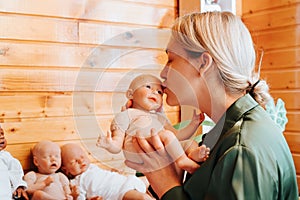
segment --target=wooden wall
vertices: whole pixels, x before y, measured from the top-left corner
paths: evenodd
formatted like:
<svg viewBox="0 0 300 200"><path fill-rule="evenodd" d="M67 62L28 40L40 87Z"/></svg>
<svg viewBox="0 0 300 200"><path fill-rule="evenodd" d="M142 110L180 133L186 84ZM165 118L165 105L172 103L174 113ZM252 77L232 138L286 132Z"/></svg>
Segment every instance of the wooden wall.
<svg viewBox="0 0 300 200"><path fill-rule="evenodd" d="M60 144L72 141L80 143L85 146L95 162L99 159L106 165L121 170L124 166L121 155L111 155L94 147L99 132L108 130L113 114L120 111L120 107L125 103L124 91L135 74L141 72L158 74L166 61L164 50L169 35L165 32L170 26L177 15L177 1L170 0L45 0L0 0L0 88L0 122L4 128L8 144L7 150L20 160L25 171L30 167L29 156L31 147L37 142L44 139L52 140ZM178 122L179 116L178 108L172 108L166 107L167 114L173 124Z"/></svg>
<svg viewBox="0 0 300 200"><path fill-rule="evenodd" d="M263 59L262 72L261 76L269 81L272 95L276 98L282 98L286 103L288 122L284 134L292 152L297 172L298 184L300 187L300 100L300 16L300 0L262 0L258 1L248 0L243 0L242 5L242 18L252 32L253 38L258 48L263 48L265 53Z"/></svg>

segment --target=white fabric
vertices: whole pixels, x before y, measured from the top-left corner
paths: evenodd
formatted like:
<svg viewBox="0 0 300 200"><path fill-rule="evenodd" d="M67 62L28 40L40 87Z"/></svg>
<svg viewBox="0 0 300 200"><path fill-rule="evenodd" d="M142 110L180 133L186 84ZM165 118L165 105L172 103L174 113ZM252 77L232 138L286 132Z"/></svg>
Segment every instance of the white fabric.
<svg viewBox="0 0 300 200"><path fill-rule="evenodd" d="M19 186L23 186L27 189L27 185L25 181L23 181L23 177L24 175L22 167L19 161L15 158L8 152L4 150L3 150L1 151L0 152L0 200L11 200L12 198L12 194Z"/></svg>
<svg viewBox="0 0 300 200"><path fill-rule="evenodd" d="M76 179L71 180L71 184L79 186L80 191L80 195L77 200L84 200L91 197L100 196L104 199L111 200L122 200L124 194L130 190L136 190L145 193L146 191L146 187L143 181L133 175L129 176L125 176L117 173L104 170L94 164L90 164L89 168L83 173L75 178Z"/></svg>

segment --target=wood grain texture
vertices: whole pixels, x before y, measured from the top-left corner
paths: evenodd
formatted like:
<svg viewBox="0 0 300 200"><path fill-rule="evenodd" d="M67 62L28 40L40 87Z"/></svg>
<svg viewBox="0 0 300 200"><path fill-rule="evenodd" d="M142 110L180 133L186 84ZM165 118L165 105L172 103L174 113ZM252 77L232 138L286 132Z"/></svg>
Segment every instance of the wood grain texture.
<svg viewBox="0 0 300 200"><path fill-rule="evenodd" d="M298 0L275 0L277 1L271 0L263 0L252 2L254 1L248 0L243 0L242 5L243 15L251 14L258 11L265 10L272 10L278 8L282 8L292 6L295 4L300 3L300 1Z"/></svg>
<svg viewBox="0 0 300 200"><path fill-rule="evenodd" d="M95 148L95 141L100 131L108 131L111 120L125 102L124 92L134 76L141 73L152 73L158 76L160 71L166 62L165 48L169 38L170 27L176 16L177 10L177 1L169 0L76 0L47 0L43 1L35 0L16 0L8 1L0 0L0 102L2 106L0 113L0 122L4 129L9 144L7 148L21 162L26 172L30 169L30 150L37 141L44 140L52 140L60 144L75 142L81 144L89 155L93 162L105 168L121 171L130 171L124 164L122 155L111 155L104 151ZM165 111L171 122L176 124L179 120L179 107L166 107ZM100 159L96 158L96 154L104 155Z"/></svg>
<svg viewBox="0 0 300 200"><path fill-rule="evenodd" d="M154 4L142 4L133 2L116 0L103 1L91 0L79 0L75 2L71 0L62 1L58 0L46 0L42 2L38 0L16 0L6 1L2 0L0 3L0 11L11 13L20 13L28 15L35 15L56 17L65 18L89 20L105 21L117 23L124 23L155 26L160 27L169 27L175 17L174 7L164 6L158 6Z"/></svg>

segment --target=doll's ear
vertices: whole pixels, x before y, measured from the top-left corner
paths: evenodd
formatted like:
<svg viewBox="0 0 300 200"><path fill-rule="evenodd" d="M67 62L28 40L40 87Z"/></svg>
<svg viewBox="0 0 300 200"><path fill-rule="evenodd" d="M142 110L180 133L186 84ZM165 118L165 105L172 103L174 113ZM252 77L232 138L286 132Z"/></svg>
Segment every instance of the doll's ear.
<svg viewBox="0 0 300 200"><path fill-rule="evenodd" d="M133 90L132 89L128 89L126 93L126 97L129 99L133 99Z"/></svg>
<svg viewBox="0 0 300 200"><path fill-rule="evenodd" d="M33 162L36 167L38 166L38 162L36 156L33 156Z"/></svg>
<svg viewBox="0 0 300 200"><path fill-rule="evenodd" d="M61 169L64 174L68 174L67 169L63 164L61 167Z"/></svg>

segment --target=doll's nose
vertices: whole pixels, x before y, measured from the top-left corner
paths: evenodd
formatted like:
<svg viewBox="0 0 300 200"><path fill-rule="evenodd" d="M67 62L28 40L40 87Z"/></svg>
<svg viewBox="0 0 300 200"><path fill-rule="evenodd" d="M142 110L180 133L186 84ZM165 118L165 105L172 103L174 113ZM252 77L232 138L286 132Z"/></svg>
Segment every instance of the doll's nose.
<svg viewBox="0 0 300 200"><path fill-rule="evenodd" d="M158 94L158 91L157 90L153 90L152 93L154 94Z"/></svg>

